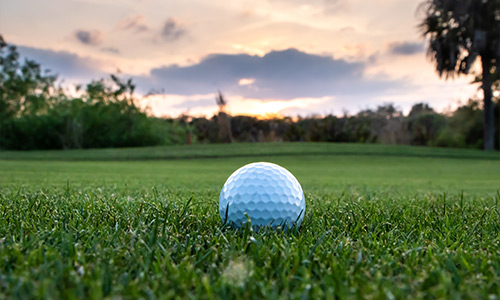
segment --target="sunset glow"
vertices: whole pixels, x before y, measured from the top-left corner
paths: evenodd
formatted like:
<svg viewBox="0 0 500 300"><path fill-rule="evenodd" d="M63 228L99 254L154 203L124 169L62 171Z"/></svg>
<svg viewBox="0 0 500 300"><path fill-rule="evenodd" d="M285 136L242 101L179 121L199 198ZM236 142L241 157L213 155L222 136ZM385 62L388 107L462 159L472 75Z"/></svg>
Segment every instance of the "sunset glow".
<svg viewBox="0 0 500 300"><path fill-rule="evenodd" d="M253 78L243 78L239 80L239 85L250 85L254 83L255 81L255 79Z"/></svg>
<svg viewBox="0 0 500 300"><path fill-rule="evenodd" d="M156 94L140 101L142 106L149 106L152 114L160 116L174 116L185 113L210 115L218 111L213 97L219 89L229 101L228 111L233 114L259 115L263 114L310 115L341 114L345 111L352 113L390 102L406 112L415 102L426 102L440 111L476 95L478 86L470 85L471 78L460 78L454 82L439 79L425 53L425 43L418 30L419 16L416 12L419 1L391 0L362 1L284 0L193 1L129 0L122 1L112 0L52 0L48 1L20 0L16 1L3 1L0 5L0 27L7 42L17 45L21 54L39 62L59 75L64 84L83 83L120 71L120 76L133 78L137 86L137 96Z"/></svg>

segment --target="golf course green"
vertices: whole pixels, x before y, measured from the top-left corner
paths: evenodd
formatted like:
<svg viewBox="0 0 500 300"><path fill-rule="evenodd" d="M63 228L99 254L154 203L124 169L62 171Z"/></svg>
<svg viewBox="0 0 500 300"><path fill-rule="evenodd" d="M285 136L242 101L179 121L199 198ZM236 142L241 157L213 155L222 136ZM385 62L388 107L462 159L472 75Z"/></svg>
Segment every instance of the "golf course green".
<svg viewBox="0 0 500 300"><path fill-rule="evenodd" d="M500 153L471 150L378 145L310 143L200 145L144 148L56 151L0 152L0 299L61 298L69 299L134 298L190 298L203 299L226 298L280 299L299 298L365 298L372 299L417 298L488 298L500 293ZM266 161L281 165L293 173L302 185L306 200L306 212L302 226L289 232L279 230L243 228L238 231L223 225L218 210L219 191L231 173L246 163Z"/></svg>

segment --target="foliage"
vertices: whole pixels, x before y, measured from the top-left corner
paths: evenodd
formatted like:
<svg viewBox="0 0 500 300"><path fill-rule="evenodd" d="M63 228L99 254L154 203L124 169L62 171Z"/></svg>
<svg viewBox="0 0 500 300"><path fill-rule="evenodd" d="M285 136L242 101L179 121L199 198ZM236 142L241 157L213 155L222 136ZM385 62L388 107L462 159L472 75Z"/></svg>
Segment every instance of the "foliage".
<svg viewBox="0 0 500 300"><path fill-rule="evenodd" d="M468 74L474 71L473 66L478 56L482 59L491 61L489 65L493 70L488 69L488 72L498 73L499 71L494 69L495 65L500 66L498 50L500 46L500 20L497 16L500 12L500 1L496 0L475 1L467 0L427 0L422 3L421 9L425 12L425 17L420 25L423 35L429 37L429 54L436 63L436 69L440 75L453 76L457 74Z"/></svg>
<svg viewBox="0 0 500 300"><path fill-rule="evenodd" d="M436 142L443 129L445 128L447 120L445 116L437 113L428 105L424 103L421 103L414 105L407 118L408 128L411 138L410 144L414 145L427 146L432 145L436 145ZM444 143L440 146L451 146Z"/></svg>
<svg viewBox="0 0 500 300"><path fill-rule="evenodd" d="M174 122L149 117L135 105L133 95L135 87L131 79L124 81L115 75L111 75L110 82L103 79L88 83L83 91L77 89L79 96L71 96L55 86L56 76L47 71L43 72L38 64L30 60L20 63L18 52L14 46L10 46L0 39L0 147L6 149L30 150L35 149L62 149L139 146L156 145L185 142L186 130Z"/></svg>
<svg viewBox="0 0 500 300"><path fill-rule="evenodd" d="M279 142L283 141L298 142L302 141L321 142L341 142L403 144L423 146L433 146L471 148L481 149L483 139L482 108L478 100L471 100L449 115L435 112L428 104L422 103L415 104L407 116L390 104L380 106L375 110L366 109L353 116L346 116L339 117L330 115L323 117L317 116L293 119L288 117L280 118L264 119L248 116L231 116L231 123L232 135L237 142ZM194 133L202 143L215 143L220 142L218 124L216 116L211 119L199 118L191 119L191 124ZM500 103L497 99L494 108L498 111ZM495 145L498 150L498 134L496 134ZM499 127L497 122L495 126L497 133Z"/></svg>
<svg viewBox="0 0 500 300"><path fill-rule="evenodd" d="M429 42L428 54L435 63L436 69L440 76L444 74L447 78L463 74L477 74L476 78L481 78L484 97L483 102L484 115L483 136L484 150L493 150L495 143L495 121L494 107L492 101L493 94L492 90L500 75L500 0L425 0L420 7L425 16L420 25L424 37L428 38ZM481 73L474 68L475 62L480 57Z"/></svg>
<svg viewBox="0 0 500 300"><path fill-rule="evenodd" d="M482 112L479 101L471 101L467 104L460 107L456 110L448 120L448 125L438 138L437 141L437 145L440 146L465 147L480 148L483 143L482 134Z"/></svg>
<svg viewBox="0 0 500 300"><path fill-rule="evenodd" d="M2 126L1 144L3 148L24 150L35 149L61 149L140 146L165 144L169 142L175 142L179 140L168 140L169 135L173 126L166 121L149 117L133 104L130 98L117 99L124 94L118 90L112 90L101 82L92 82L88 87L82 98L64 99L54 104L44 113L23 115L16 118L7 119Z"/></svg>
<svg viewBox="0 0 500 300"><path fill-rule="evenodd" d="M41 66L33 60L26 59L23 64L19 60L19 54L15 46L7 44L0 34L0 129L2 120L25 115L34 115L47 110L54 100L53 95L55 91L54 84L57 77L46 70L42 71Z"/></svg>

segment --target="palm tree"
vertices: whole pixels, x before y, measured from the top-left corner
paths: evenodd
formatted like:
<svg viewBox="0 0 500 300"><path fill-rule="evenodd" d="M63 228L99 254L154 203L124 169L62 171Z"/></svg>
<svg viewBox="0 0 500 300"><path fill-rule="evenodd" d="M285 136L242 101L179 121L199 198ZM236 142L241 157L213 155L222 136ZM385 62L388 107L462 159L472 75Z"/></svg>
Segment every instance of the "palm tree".
<svg viewBox="0 0 500 300"><path fill-rule="evenodd" d="M495 78L499 78L500 70L500 0L425 0L419 8L425 13L425 17L420 24L423 36L428 38L428 55L435 63L437 71L441 77L452 78L457 75L466 74L473 74L478 76L482 82L482 88L484 95L484 150L494 150L494 111L492 99L492 87ZM479 72L475 66L476 59L480 59L481 71Z"/></svg>
<svg viewBox="0 0 500 300"><path fill-rule="evenodd" d="M230 117L225 111L226 106L228 102L220 90L215 98L217 104L219 108L219 111L216 117L219 129L219 142L227 143L231 143L233 140L232 134Z"/></svg>

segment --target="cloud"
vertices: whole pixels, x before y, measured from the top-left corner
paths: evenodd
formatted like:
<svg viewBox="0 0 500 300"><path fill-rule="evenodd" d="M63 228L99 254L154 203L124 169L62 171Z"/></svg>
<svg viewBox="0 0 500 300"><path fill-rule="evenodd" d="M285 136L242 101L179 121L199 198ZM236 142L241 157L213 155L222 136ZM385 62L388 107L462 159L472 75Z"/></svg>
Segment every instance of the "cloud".
<svg viewBox="0 0 500 300"><path fill-rule="evenodd" d="M341 33L348 34L352 34L356 33L356 29L354 27L350 26L345 26L347 27L343 27L338 31Z"/></svg>
<svg viewBox="0 0 500 300"><path fill-rule="evenodd" d="M149 76L136 77L139 86L148 85L152 88L164 88L167 93L185 95L197 93L205 94L214 92L219 89L224 92L249 98L266 99L292 99L300 97L317 97L347 95L352 96L360 96L383 92L393 88L404 89L404 84L398 81L381 78L369 78L365 76L366 63L361 61L351 62L326 56L310 54L294 49L289 49L281 51L272 51L261 57L244 54L212 54L196 64L185 66L172 65L152 69ZM241 85L241 78L249 78L253 80L251 84Z"/></svg>
<svg viewBox="0 0 500 300"><path fill-rule="evenodd" d="M145 24L145 19L144 15L140 14L139 15L131 16L128 17L119 21L117 25L118 28L122 30L132 30L136 32L141 32L148 31L149 27Z"/></svg>
<svg viewBox="0 0 500 300"><path fill-rule="evenodd" d="M331 15L337 15L343 13L345 13L349 8L348 1L338 0L324 0L324 14Z"/></svg>
<svg viewBox="0 0 500 300"><path fill-rule="evenodd" d="M97 30L87 31L89 30L79 30L75 32L75 37L82 43L87 45L91 45L93 46L101 44L103 40L103 33Z"/></svg>
<svg viewBox="0 0 500 300"><path fill-rule="evenodd" d="M65 51L56 51L48 49L44 49L22 46L18 46L17 49L22 57L39 62L43 70L48 69L53 73L58 74L60 79L66 79L82 81L87 81L93 78L98 78L103 76L104 72L100 71L100 67L103 63L94 59L81 57L73 53Z"/></svg>
<svg viewBox="0 0 500 300"><path fill-rule="evenodd" d="M164 39L170 41L175 41L179 39L186 34L186 32L184 28L182 28L178 21L173 18L170 18L165 21L161 34Z"/></svg>
<svg viewBox="0 0 500 300"><path fill-rule="evenodd" d="M416 87L407 81L390 79L378 74L376 78L366 75L367 61L353 62L322 55L309 54L295 49L289 49L281 51L273 51L261 56L254 56L246 54L213 54L194 64L187 66L174 65L152 69L148 75L135 76L124 74L124 77L132 76L137 86L137 94L145 94L152 89L161 90L163 95L171 95L166 98L162 96L154 97L159 102L153 106L160 112L180 113L188 109L193 113L211 113L216 110L214 95L219 88L228 98L231 112L238 113L280 112L288 114L322 112L340 112L341 107L354 111L368 107L385 99L394 99ZM64 51L57 51L20 46L19 51L23 57L31 58L40 63L43 69L48 68L68 82L86 83L91 79L106 77L107 73L101 68L106 67L106 62Z"/></svg>
<svg viewBox="0 0 500 300"><path fill-rule="evenodd" d="M243 78L238 81L239 86L240 85L250 85L254 83L255 83L255 79L253 78Z"/></svg>
<svg viewBox="0 0 500 300"><path fill-rule="evenodd" d="M112 53L115 54L119 54L120 52L120 50L114 47L104 47L106 48L101 48L101 51L106 52Z"/></svg>
<svg viewBox="0 0 500 300"><path fill-rule="evenodd" d="M411 55L423 52L425 47L422 43L410 42L397 42L389 44L389 52L396 55Z"/></svg>
<svg viewBox="0 0 500 300"><path fill-rule="evenodd" d="M172 106L174 108L178 108L180 109L185 108L189 109L190 108L205 108L212 107L216 106L215 97L214 98L214 99L191 100L187 100Z"/></svg>

